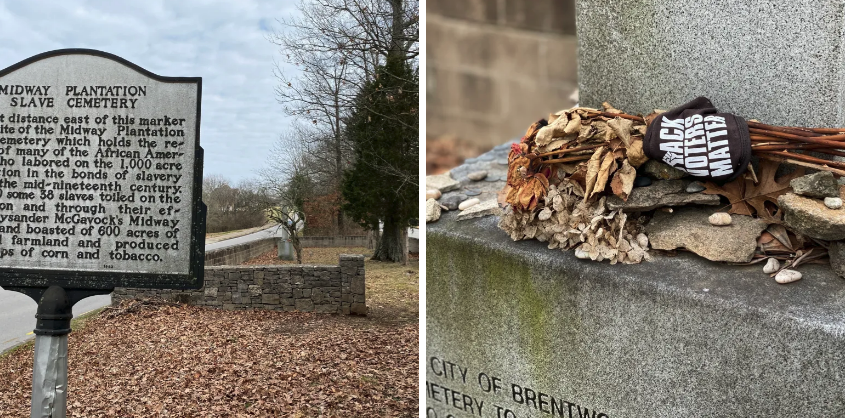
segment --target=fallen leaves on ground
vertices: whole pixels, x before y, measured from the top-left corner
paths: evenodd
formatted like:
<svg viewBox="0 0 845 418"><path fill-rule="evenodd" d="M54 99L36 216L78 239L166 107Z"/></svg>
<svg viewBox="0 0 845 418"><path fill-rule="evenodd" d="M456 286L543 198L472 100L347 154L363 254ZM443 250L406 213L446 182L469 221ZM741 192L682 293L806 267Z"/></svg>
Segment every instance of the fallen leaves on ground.
<svg viewBox="0 0 845 418"><path fill-rule="evenodd" d="M200 307L158 305L110 318L109 311L88 321L84 329L70 334L68 417L413 417L418 411L419 279L418 260L406 265L367 261L367 303L371 309L368 317L265 311L226 311ZM29 346L0 359L0 418L28 417L31 393L33 348Z"/></svg>
<svg viewBox="0 0 845 418"><path fill-rule="evenodd" d="M418 328L416 324L388 327L373 324L366 318L260 311L226 311L184 306L149 310L112 319L94 318L83 331L71 334L69 344L69 380L68 417L130 417L362 416L395 417L416 415L418 406ZM33 349L17 351L0 363L0 417L29 417Z"/></svg>

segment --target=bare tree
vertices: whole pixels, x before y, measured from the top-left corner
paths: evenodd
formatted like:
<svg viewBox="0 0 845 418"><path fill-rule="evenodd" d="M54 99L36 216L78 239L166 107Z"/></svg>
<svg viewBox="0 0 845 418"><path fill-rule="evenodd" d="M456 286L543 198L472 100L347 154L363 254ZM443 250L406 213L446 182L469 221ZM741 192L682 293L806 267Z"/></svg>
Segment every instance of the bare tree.
<svg viewBox="0 0 845 418"><path fill-rule="evenodd" d="M276 89L277 99L283 104L286 113L308 123L309 129L301 126L295 129L308 131L308 135L294 135L300 142L301 150L320 163L307 171L321 170L323 174L330 173L328 183L335 190L339 190L343 171L350 166L353 148L344 135L345 122L356 103L356 96L367 81L376 78L377 68L385 62L388 55L400 56L416 65L419 52L419 5L417 0L301 0L298 6L301 16L279 20L283 28L270 35L269 40L279 46L283 61L296 67L299 72L294 76L288 75L278 63L275 73L280 82ZM387 161L368 161L386 171L399 172ZM406 118L393 118L389 114L381 115L394 123L405 124ZM337 220L339 230L343 230L343 214L338 211ZM416 185L418 181L414 176L406 180Z"/></svg>
<svg viewBox="0 0 845 418"><path fill-rule="evenodd" d="M278 205L271 208L268 212L268 218L278 223L280 227L286 231L296 254L297 262L302 264L302 247L299 233L306 221L304 209L305 202L310 194L311 182L303 172L295 171L289 180L277 188Z"/></svg>

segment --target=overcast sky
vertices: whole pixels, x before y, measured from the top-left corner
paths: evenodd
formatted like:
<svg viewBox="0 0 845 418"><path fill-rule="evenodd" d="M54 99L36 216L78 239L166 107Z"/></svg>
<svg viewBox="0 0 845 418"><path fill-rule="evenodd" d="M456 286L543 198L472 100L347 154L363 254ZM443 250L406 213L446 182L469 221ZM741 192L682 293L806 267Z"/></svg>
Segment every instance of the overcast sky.
<svg viewBox="0 0 845 418"><path fill-rule="evenodd" d="M257 175L274 143L291 122L284 114L273 93L277 81L273 74L274 61L279 56L277 47L266 40L266 35L280 27L275 20L296 13L294 0L232 0L226 1L174 0L114 1L110 0L38 1L0 0L0 68L4 68L36 54L61 48L92 48L115 54L161 76L203 77L201 133L201 144L205 151L204 174L221 174L235 182Z"/></svg>

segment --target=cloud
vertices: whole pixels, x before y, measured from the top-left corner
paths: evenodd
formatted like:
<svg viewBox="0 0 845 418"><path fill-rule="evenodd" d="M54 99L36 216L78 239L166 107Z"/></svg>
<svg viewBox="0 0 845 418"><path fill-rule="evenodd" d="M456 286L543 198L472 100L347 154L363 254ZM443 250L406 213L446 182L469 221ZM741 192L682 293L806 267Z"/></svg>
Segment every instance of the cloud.
<svg viewBox="0 0 845 418"><path fill-rule="evenodd" d="M277 28L276 19L296 13L293 1L249 0L227 1L182 0L178 1L112 1L108 0L58 1L9 1L0 2L0 67L9 66L36 54L61 48L92 48L115 54L159 75L203 77L201 144L205 151L204 173L219 174L236 181L257 175L274 143L291 123L276 100L274 91L277 81L273 75L274 61L278 61L277 48L264 37ZM284 72L295 72L296 68L286 67Z"/></svg>

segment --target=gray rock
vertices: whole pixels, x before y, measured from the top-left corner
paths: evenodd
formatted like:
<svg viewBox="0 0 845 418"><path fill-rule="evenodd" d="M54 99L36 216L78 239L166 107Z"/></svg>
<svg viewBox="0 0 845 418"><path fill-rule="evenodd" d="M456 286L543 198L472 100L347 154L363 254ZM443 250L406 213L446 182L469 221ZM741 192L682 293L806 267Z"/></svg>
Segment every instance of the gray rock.
<svg viewBox="0 0 845 418"><path fill-rule="evenodd" d="M509 162L507 157L503 158L500 158L496 160L497 163L501 165L508 165Z"/></svg>
<svg viewBox="0 0 845 418"><path fill-rule="evenodd" d="M765 221L747 216L736 215L731 225L714 228L708 220L713 211L702 208L680 208L671 213L657 212L652 220L646 227L646 231L653 249L668 250L679 248L685 248L701 256L713 261L740 262L747 262L751 260L757 247L757 239L761 233L768 225Z"/></svg>
<svg viewBox="0 0 845 418"><path fill-rule="evenodd" d="M491 215L499 216L501 212L496 199L492 199L473 205L459 213L458 220L463 220L480 217Z"/></svg>
<svg viewBox="0 0 845 418"><path fill-rule="evenodd" d="M699 182L697 181L692 181L686 188L686 192L689 193L695 193L700 192L705 190L705 186Z"/></svg>
<svg viewBox="0 0 845 418"><path fill-rule="evenodd" d="M799 177L791 180L790 183L794 193L799 195L816 198L835 197L839 197L839 185L831 172L823 171Z"/></svg>
<svg viewBox="0 0 845 418"><path fill-rule="evenodd" d="M444 193L448 191L454 190L460 187L460 183L452 178L451 174L452 173L448 172L443 174L437 175L426 176L425 184L427 189L437 189Z"/></svg>
<svg viewBox="0 0 845 418"><path fill-rule="evenodd" d="M649 159L641 168L642 172L654 178L661 180L673 180L682 178L688 175L687 173L679 170L670 166L669 165L657 160Z"/></svg>
<svg viewBox="0 0 845 418"><path fill-rule="evenodd" d="M481 192L477 190L470 189L466 189L462 192L467 196L476 196L481 194Z"/></svg>
<svg viewBox="0 0 845 418"><path fill-rule="evenodd" d="M842 207L843 206L843 202L841 198L837 197L826 197L825 196L824 201L825 206L831 209L838 209Z"/></svg>
<svg viewBox="0 0 845 418"><path fill-rule="evenodd" d="M841 241L832 241L829 246L828 253L832 270L841 277L845 278L845 242Z"/></svg>
<svg viewBox="0 0 845 418"><path fill-rule="evenodd" d="M617 196L608 197L607 204L608 209L613 210L621 208L626 212L632 212L647 211L662 207L682 206L692 204L718 205L720 201L719 195L708 195L701 193L687 193L685 180L664 180L655 182L651 186L633 189L628 200L624 201Z"/></svg>
<svg viewBox="0 0 845 418"><path fill-rule="evenodd" d="M451 194L442 196L440 200L440 204L445 207L449 210L454 210L458 209L459 204L468 198L466 194Z"/></svg>
<svg viewBox="0 0 845 418"><path fill-rule="evenodd" d="M784 212L784 221L785 225L804 235L814 238L831 241L845 239L845 211L829 209L819 200L803 197L792 193L788 193L778 197L778 204Z"/></svg>
<svg viewBox="0 0 845 418"><path fill-rule="evenodd" d="M480 181L487 177L487 173L488 174L486 170L481 170L479 171L475 171L468 174L467 176L470 180L475 181Z"/></svg>
<svg viewBox="0 0 845 418"><path fill-rule="evenodd" d="M435 199L431 198L426 201L426 222L434 222L440 219L441 213L441 208L439 203Z"/></svg>

